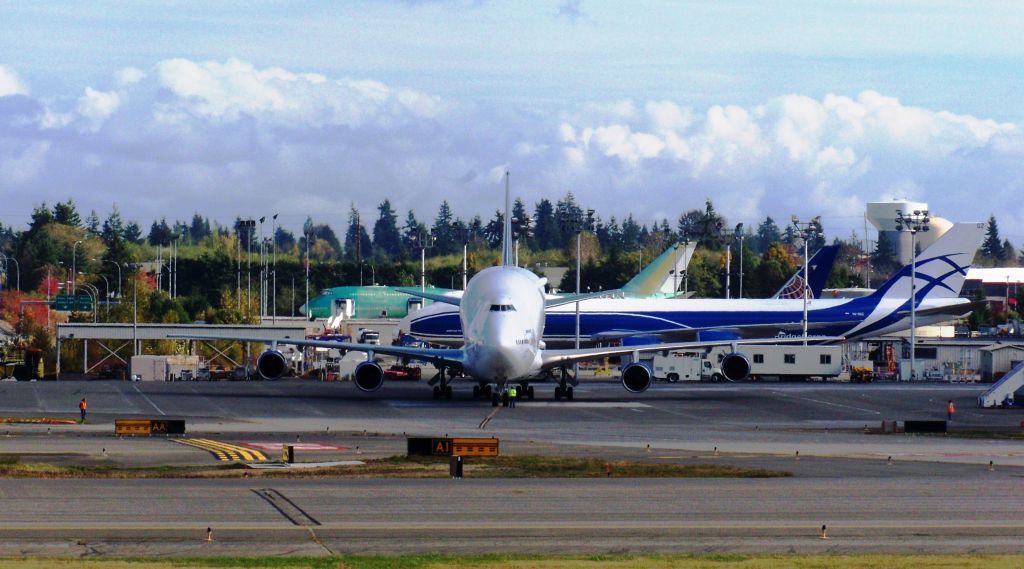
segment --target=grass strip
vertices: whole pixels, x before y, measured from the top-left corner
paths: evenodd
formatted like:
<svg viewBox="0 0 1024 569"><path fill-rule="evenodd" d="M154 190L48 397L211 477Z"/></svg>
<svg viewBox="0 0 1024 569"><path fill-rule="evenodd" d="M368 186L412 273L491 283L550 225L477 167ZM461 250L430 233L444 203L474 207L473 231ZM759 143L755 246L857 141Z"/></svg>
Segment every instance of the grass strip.
<svg viewBox="0 0 1024 569"><path fill-rule="evenodd" d="M449 475L447 458L441 457L395 457L369 460L363 465L286 469L248 469L238 463L215 466L170 466L147 468L126 468L104 465L85 466L22 462L16 456L0 458L0 478L218 478L247 476L255 478L313 478L336 477L371 478L444 478ZM715 464L671 464L636 461L612 461L590 458L523 455L465 459L464 474L467 478L760 478L792 476L790 472Z"/></svg>
<svg viewBox="0 0 1024 569"><path fill-rule="evenodd" d="M0 559L0 569L71 569L265 569L435 569L453 568L468 569L763 569L809 569L813 568L850 569L1009 569L1024 566L1024 556L1013 555L765 555L648 555L546 556L493 554L457 556L435 555L304 557L258 557L152 558L97 559L93 558L38 558Z"/></svg>

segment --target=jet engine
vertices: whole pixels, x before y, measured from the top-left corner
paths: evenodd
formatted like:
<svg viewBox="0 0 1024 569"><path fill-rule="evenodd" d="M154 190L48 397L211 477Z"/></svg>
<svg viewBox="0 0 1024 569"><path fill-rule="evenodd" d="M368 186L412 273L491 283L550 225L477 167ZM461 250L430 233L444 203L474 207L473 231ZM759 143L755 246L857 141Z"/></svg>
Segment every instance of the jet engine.
<svg viewBox="0 0 1024 569"><path fill-rule="evenodd" d="M645 391L650 387L653 378L650 369L645 365L638 363L631 363L623 368L621 374L621 380L624 388L631 393L641 393Z"/></svg>
<svg viewBox="0 0 1024 569"><path fill-rule="evenodd" d="M382 368L377 362L366 361L359 364L355 369L353 375L353 381L360 390L367 392L373 392L381 388L384 382L384 372Z"/></svg>
<svg viewBox="0 0 1024 569"><path fill-rule="evenodd" d="M742 354L734 352L724 356L721 362L721 369L724 376L731 381L738 381L747 378L751 370L751 365L748 359Z"/></svg>
<svg viewBox="0 0 1024 569"><path fill-rule="evenodd" d="M288 364L286 358L280 351L274 349L270 349L263 352L257 359L256 366L259 375L265 379L273 380L282 377L288 369Z"/></svg>

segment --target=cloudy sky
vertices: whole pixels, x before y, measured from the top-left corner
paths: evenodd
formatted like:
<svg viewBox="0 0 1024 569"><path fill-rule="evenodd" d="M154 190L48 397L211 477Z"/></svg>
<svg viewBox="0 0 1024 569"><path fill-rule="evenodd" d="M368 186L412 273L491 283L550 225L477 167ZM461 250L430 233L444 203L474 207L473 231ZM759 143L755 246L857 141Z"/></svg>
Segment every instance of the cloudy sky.
<svg viewBox="0 0 1024 569"><path fill-rule="evenodd" d="M647 222L677 215L711 197L731 222L822 215L829 233L845 236L861 228L864 202L902 196L929 202L933 211L954 220L973 221L995 214L1017 245L1024 237L1024 40L1024 12L1016 2L903 1L657 2L431 0L369 0L328 3L268 2L22 2L0 2L0 223L24 225L33 205L74 197L82 209L106 213L113 204L145 227L158 217L187 218L196 210L222 222L277 212L295 230L306 217L341 224L351 202L372 219L382 198L431 219L445 197L459 215L491 214L498 204L500 171L510 167L515 192L531 203L572 191L606 218L630 213Z"/></svg>

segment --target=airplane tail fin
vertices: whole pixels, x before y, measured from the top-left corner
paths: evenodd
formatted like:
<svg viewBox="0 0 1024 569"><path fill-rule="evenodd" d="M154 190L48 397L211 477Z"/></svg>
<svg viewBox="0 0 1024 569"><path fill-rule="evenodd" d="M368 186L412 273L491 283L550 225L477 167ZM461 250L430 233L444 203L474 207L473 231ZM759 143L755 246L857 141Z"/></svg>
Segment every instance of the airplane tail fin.
<svg viewBox="0 0 1024 569"><path fill-rule="evenodd" d="M985 223L957 223L925 250L916 256L916 288L915 299L918 304L926 299L958 298L966 276L984 236ZM881 299L909 299L911 295L911 265L905 265L870 296Z"/></svg>
<svg viewBox="0 0 1024 569"><path fill-rule="evenodd" d="M811 290L811 298L821 298L821 292L830 273L839 249L838 245L827 245L820 248L810 259L808 263L808 285ZM803 269L801 265L794 274L778 291L772 298L793 299L800 299L804 286Z"/></svg>
<svg viewBox="0 0 1024 569"><path fill-rule="evenodd" d="M502 245L502 253L501 266L510 266L514 265L512 231L512 212L509 183L509 171L505 171L505 196L504 221Z"/></svg>
<svg viewBox="0 0 1024 569"><path fill-rule="evenodd" d="M689 243L685 247L678 244L673 244L646 266L636 275L621 287L621 292L638 295L650 295L658 293L673 293L673 284L682 282L681 274L686 268L693 255L696 243Z"/></svg>

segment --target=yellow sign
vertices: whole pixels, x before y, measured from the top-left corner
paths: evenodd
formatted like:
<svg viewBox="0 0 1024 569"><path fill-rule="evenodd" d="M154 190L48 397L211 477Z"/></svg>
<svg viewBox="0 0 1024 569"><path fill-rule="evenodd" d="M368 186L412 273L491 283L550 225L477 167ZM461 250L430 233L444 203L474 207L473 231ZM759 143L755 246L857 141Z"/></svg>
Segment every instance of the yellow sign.
<svg viewBox="0 0 1024 569"><path fill-rule="evenodd" d="M499 455L499 440L496 438L455 438L451 440L452 446L452 455L459 456L493 457Z"/></svg>
<svg viewBox="0 0 1024 569"><path fill-rule="evenodd" d="M150 435L152 432L153 421L148 420L115 419L115 435Z"/></svg>

